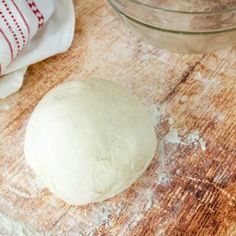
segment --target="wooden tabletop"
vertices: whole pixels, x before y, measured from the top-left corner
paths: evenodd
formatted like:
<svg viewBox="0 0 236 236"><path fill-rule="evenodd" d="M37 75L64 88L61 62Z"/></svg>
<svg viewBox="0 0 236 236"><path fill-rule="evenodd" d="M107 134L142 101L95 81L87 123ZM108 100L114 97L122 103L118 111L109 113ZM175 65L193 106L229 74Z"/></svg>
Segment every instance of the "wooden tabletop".
<svg viewBox="0 0 236 236"><path fill-rule="evenodd" d="M199 55L181 55L154 48L142 40L127 28L114 14L105 1L89 0L76 0L76 31L72 47L67 53L56 56L30 67L28 71L21 91L5 99L0 101L0 235L109 235L132 236L193 235L214 236L221 235L232 236L236 235L236 47L209 54ZM105 202L81 207L71 206L56 198L47 190L25 163L23 149L25 128L29 117L37 103L50 89L66 80L89 79L95 77L109 79L128 88L141 99L153 112L159 144L158 151L149 168L139 180L126 191Z"/></svg>

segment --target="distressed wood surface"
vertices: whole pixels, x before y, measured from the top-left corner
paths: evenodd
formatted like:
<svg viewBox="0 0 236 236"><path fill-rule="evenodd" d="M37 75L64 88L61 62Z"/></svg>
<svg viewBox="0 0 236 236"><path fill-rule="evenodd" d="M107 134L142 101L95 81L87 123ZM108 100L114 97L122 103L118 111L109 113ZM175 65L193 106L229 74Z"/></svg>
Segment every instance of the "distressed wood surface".
<svg viewBox="0 0 236 236"><path fill-rule="evenodd" d="M69 235L118 235L122 236L181 235L221 235L232 236L236 235L236 69L236 48L231 48L214 53L201 55L180 55L153 48L135 35L115 16L105 1L89 0L76 0L76 31L72 47L68 52L29 67L22 90L6 99L0 101L0 235ZM140 179L126 191L105 202L81 207L71 206L56 198L43 186L34 174L25 164L23 150L24 134L27 121L36 104L50 89L64 81L76 79L88 79L94 77L99 77L112 80L129 88L147 105L156 109L156 130L160 145L159 150L148 169ZM170 135L178 132L174 139ZM190 139L196 135L198 139Z"/></svg>

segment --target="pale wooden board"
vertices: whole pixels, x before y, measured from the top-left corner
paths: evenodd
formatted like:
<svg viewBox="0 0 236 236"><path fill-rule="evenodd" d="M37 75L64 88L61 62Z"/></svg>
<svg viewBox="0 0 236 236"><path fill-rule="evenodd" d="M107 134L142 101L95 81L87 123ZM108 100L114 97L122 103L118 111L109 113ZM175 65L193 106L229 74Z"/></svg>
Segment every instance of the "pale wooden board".
<svg viewBox="0 0 236 236"><path fill-rule="evenodd" d="M236 49L229 49L205 55L180 55L153 48L135 35L115 16L105 1L87 0L76 1L76 31L72 48L66 53L49 59L30 67L21 91L0 102L0 220L5 214L14 221L15 230L23 229L31 235L38 233L53 235L185 235L236 235L236 109ZM128 190L114 198L104 202L81 207L71 206L56 198L43 186L24 162L23 146L25 127L32 110L41 98L54 86L66 80L81 79L88 79L94 77L99 77L112 80L131 89L146 105L158 103L164 108L161 124L156 130L159 141L165 136L170 126L165 118L171 117L173 121L172 127L184 135L197 131L206 145L206 151L193 145L165 144L164 162L160 165L160 158L158 153L145 174ZM168 174L167 179L160 182L157 177L162 170ZM0 234L4 235L4 222L0 222Z"/></svg>

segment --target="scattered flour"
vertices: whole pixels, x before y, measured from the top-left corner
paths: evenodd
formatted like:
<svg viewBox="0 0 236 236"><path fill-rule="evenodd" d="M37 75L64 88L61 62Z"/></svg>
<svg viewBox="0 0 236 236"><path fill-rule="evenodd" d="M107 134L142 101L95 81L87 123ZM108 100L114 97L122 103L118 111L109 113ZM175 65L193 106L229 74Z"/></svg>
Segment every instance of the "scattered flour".
<svg viewBox="0 0 236 236"><path fill-rule="evenodd" d="M180 169L177 169L176 171L176 175L181 176L182 172Z"/></svg>
<svg viewBox="0 0 236 236"><path fill-rule="evenodd" d="M225 114L224 114L220 112L215 112L215 117L217 121L222 122L223 122L225 118Z"/></svg>
<svg viewBox="0 0 236 236"><path fill-rule="evenodd" d="M168 123L170 126L174 124L175 120L171 117L169 117L167 118L168 122Z"/></svg>
<svg viewBox="0 0 236 236"><path fill-rule="evenodd" d="M152 114L154 125L156 127L158 127L160 124L164 114L165 114L165 107L163 105L159 104L155 104L149 107L150 111Z"/></svg>
<svg viewBox="0 0 236 236"><path fill-rule="evenodd" d="M145 207L145 211L150 211L148 210L152 209L153 205L153 201L152 198L149 198L147 203Z"/></svg>
<svg viewBox="0 0 236 236"><path fill-rule="evenodd" d="M187 102L188 101L188 97L186 95L182 95L184 96L180 97L180 102L183 103Z"/></svg>
<svg viewBox="0 0 236 236"><path fill-rule="evenodd" d="M119 217L122 213L124 209L125 205L126 204L119 202L121 203L114 203L110 205L106 205L106 203L102 203L100 207L93 212L91 216L91 220L93 231L95 231L99 229L102 225L106 228L111 227L114 223L112 219L114 218L112 217ZM87 232L90 233L95 233L93 232ZM89 223L90 225L90 222Z"/></svg>
<svg viewBox="0 0 236 236"><path fill-rule="evenodd" d="M138 226L141 220L143 220L146 214L151 210L157 207L159 207L159 199L157 195L154 192L152 188L148 188L138 201L134 204L134 207L130 210L131 216L128 220L127 224L125 225L119 233L118 236L122 236L127 234L126 233L127 229L131 230Z"/></svg>
<svg viewBox="0 0 236 236"><path fill-rule="evenodd" d="M197 145L199 138L199 134L196 130L196 132L194 132L188 135L185 141L187 144L191 145L192 144Z"/></svg>
<svg viewBox="0 0 236 236"><path fill-rule="evenodd" d="M171 181L171 175L166 171L161 171L158 175L157 183L163 185L168 185Z"/></svg>
<svg viewBox="0 0 236 236"><path fill-rule="evenodd" d="M149 190L148 188L144 195L145 200L144 211L145 212L147 212L152 209L153 205L154 205L154 201L153 196L154 195L153 190L149 188Z"/></svg>
<svg viewBox="0 0 236 236"><path fill-rule="evenodd" d="M157 183L162 185L166 185L170 183L171 179L171 178L168 172L166 171L165 162L166 155L164 146L164 142L165 141L161 140L158 146L159 162L159 167L157 175Z"/></svg>
<svg viewBox="0 0 236 236"><path fill-rule="evenodd" d="M13 187L9 185L7 185L8 190L12 193L13 193L18 196L20 197L27 198L31 198L31 194L24 191L22 191L18 189L15 187Z"/></svg>
<svg viewBox="0 0 236 236"><path fill-rule="evenodd" d="M204 153L206 150L206 144L204 140L202 139L204 138L201 138L198 131L196 131L194 132L189 134L186 139L183 143L189 145L200 146L201 149Z"/></svg>
<svg viewBox="0 0 236 236"><path fill-rule="evenodd" d="M186 135L186 137L181 137L177 129L172 127L175 121L172 117L164 117L166 116L165 111L165 106L160 104L155 104L149 107L152 114L154 125L157 129L159 127L161 122L163 118L167 119L170 128L169 132L165 135L164 139L164 143L169 144L175 144L190 145L194 145L194 147L198 147L199 146L204 153L206 150L206 144L203 138L201 138L198 131L195 131L191 133ZM161 147L161 143L159 146L159 152L161 156L162 154L163 152L164 154L164 147Z"/></svg>
<svg viewBox="0 0 236 236"><path fill-rule="evenodd" d="M197 72L195 76L195 78L196 80L201 82L204 87L206 88L214 84L214 88L217 89L223 88L221 87L223 86L221 81L219 77L212 76L210 77L205 77L199 72Z"/></svg>
<svg viewBox="0 0 236 236"><path fill-rule="evenodd" d="M185 136L181 135L177 129L173 127L175 120L171 117L166 114L164 106L159 104L155 104L152 106L150 106L150 111L152 112L154 124L157 129L160 129L160 125L162 121L167 121L169 127L169 131L164 137L160 138L158 145L157 151L159 158L159 167L157 171L157 176L156 183L163 185L169 185L172 180L172 176L168 170L166 165L166 161L168 158L165 150L166 144L176 145L171 150L168 155L168 156L172 155L179 145L186 146L190 146L196 148L200 148L202 152L206 152L206 143L197 130L193 132L185 135ZM181 170L178 169L176 172L177 175L181 175ZM186 98L183 97L182 101L186 101ZM137 215L136 218L139 219L140 215ZM132 224L129 226L132 227ZM159 131L162 132L162 130Z"/></svg>
<svg viewBox="0 0 236 236"><path fill-rule="evenodd" d="M132 229L143 219L144 215L142 212L134 212L132 215L132 220L129 222L128 227L130 229Z"/></svg>
<svg viewBox="0 0 236 236"><path fill-rule="evenodd" d="M8 111L10 109L10 105L6 104L0 104L0 111Z"/></svg>
<svg viewBox="0 0 236 236"><path fill-rule="evenodd" d="M201 82L203 82L201 83L205 86L208 86L211 82L212 81L206 78L199 72L197 72L195 78L197 80Z"/></svg>
<svg viewBox="0 0 236 236"><path fill-rule="evenodd" d="M202 151L205 152L206 150L206 142L202 139L204 138L200 138L198 141L200 145Z"/></svg>
<svg viewBox="0 0 236 236"><path fill-rule="evenodd" d="M101 225L105 225L103 226L108 227L110 223L110 219L112 211L113 210L109 207L102 207L102 211L99 213L97 213L93 219L93 224L95 228L99 228Z"/></svg>
<svg viewBox="0 0 236 236"><path fill-rule="evenodd" d="M173 128L172 127L165 137L165 143L170 144L175 144L188 145L192 145L195 147L200 147L203 152L207 151L206 150L206 143L202 137L201 138L198 131L195 131L189 134L184 138L185 137L180 137L180 136L177 129Z"/></svg>
<svg viewBox="0 0 236 236"><path fill-rule="evenodd" d="M167 135L165 137L165 142L171 144L180 144L182 142L180 136L179 138L178 130L173 128L171 128Z"/></svg>
<svg viewBox="0 0 236 236"><path fill-rule="evenodd" d="M26 228L26 226L21 223L14 220L0 213L0 235L5 236L39 236L42 234L36 233Z"/></svg>

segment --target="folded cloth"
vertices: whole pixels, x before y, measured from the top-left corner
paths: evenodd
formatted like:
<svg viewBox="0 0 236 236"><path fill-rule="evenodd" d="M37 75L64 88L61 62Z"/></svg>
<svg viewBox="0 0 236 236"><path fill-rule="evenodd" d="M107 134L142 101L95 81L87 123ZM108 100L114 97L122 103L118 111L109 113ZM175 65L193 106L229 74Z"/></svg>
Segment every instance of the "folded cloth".
<svg viewBox="0 0 236 236"><path fill-rule="evenodd" d="M1 0L0 5L0 75L0 98L3 98L19 90L22 84L27 67L32 64L59 53L66 51L70 46L73 38L75 18L74 14L73 1L71 0L49 0L45 1L39 0Z"/></svg>

